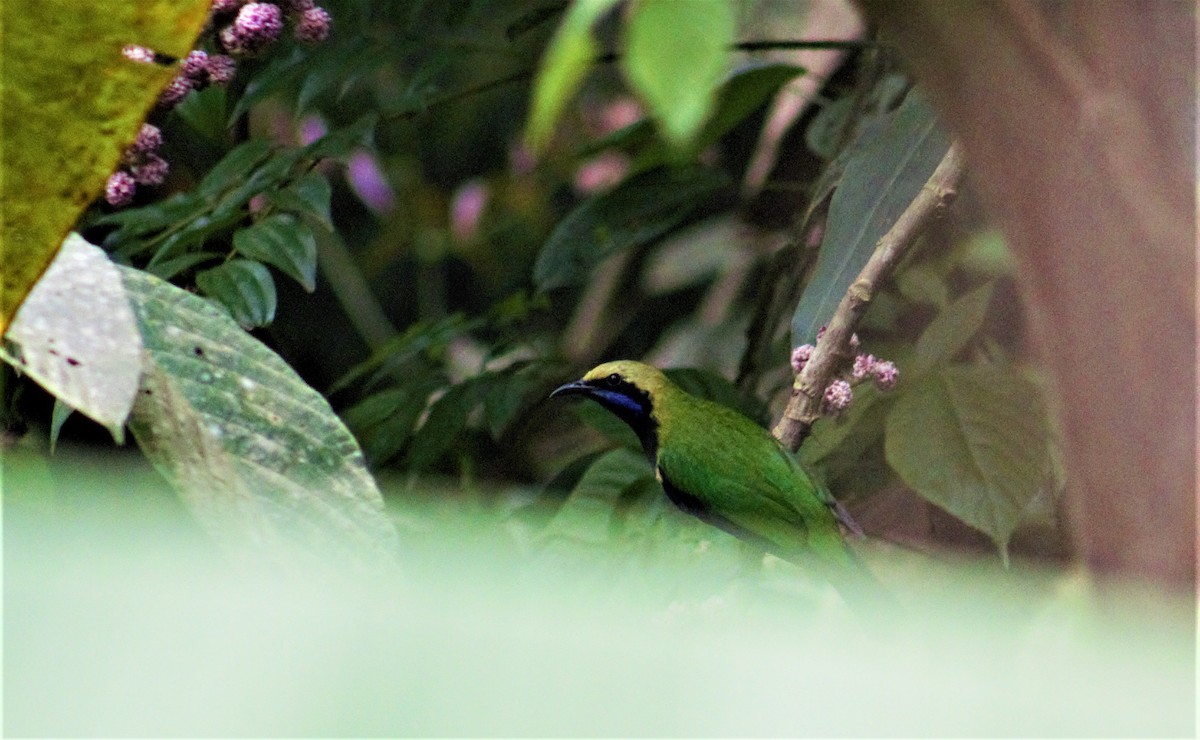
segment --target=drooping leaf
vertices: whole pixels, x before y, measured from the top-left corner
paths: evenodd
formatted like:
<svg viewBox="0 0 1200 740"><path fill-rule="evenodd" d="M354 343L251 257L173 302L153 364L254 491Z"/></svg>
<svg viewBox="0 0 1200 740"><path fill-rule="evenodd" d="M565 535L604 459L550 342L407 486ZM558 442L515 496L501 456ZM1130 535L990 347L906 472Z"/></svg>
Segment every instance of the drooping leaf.
<svg viewBox="0 0 1200 740"><path fill-rule="evenodd" d="M988 283L961 296L939 313L922 333L917 342L912 371L914 377L926 372L936 364L953 359L978 332L986 317L993 293L994 283Z"/></svg>
<svg viewBox="0 0 1200 740"><path fill-rule="evenodd" d="M133 42L176 57L186 55L205 21L209 5L206 0L114 0L102 3L78 3L61 0L7 0L2 8L3 58L0 71L3 147L0 156L0 179L4 184L4 217L0 224L0 248L3 252L3 269L0 273L0 335L85 208L100 193L124 150L133 141L148 110L175 71L169 67L131 62L120 51Z"/></svg>
<svg viewBox="0 0 1200 740"><path fill-rule="evenodd" d="M239 548L290 545L299 550L312 550L314 558L331 551L373 564L391 560L397 543L395 531L383 511L382 500L355 441L321 395L305 384L283 360L249 335L210 303L145 273L121 267L148 355L144 377L130 420L130 429L148 458L172 484L200 522L218 540Z"/></svg>
<svg viewBox="0 0 1200 740"><path fill-rule="evenodd" d="M238 230L233 237L233 248L244 257L273 265L295 280L310 293L315 289L316 261L316 240L310 228L292 214L276 213L256 222L248 228Z"/></svg>
<svg viewBox="0 0 1200 740"><path fill-rule="evenodd" d="M65 423L74 412L74 409L60 399L62 398L55 397L52 411L52 415L49 436L49 442L51 454L55 451L62 428Z"/></svg>
<svg viewBox="0 0 1200 740"><path fill-rule="evenodd" d="M932 108L916 92L910 92L904 102L890 117L890 123L879 138L859 137L830 203L825 234L814 273L795 310L792 323L792 346L813 342L819 328L827 322L845 293L873 252L878 241L891 227L920 191L949 147L949 138L938 122Z"/></svg>
<svg viewBox="0 0 1200 740"><path fill-rule="evenodd" d="M899 397L887 419L885 446L888 463L916 493L989 536L1003 550L1033 498L1055 484L1046 411L1037 387L1013 370L989 366L936 367L911 390Z"/></svg>
<svg viewBox="0 0 1200 740"><path fill-rule="evenodd" d="M7 348L0 348L0 355L31 377L62 402L108 428L118 442L122 441L125 422L133 405L141 369L141 339L118 269L104 252L73 232L18 311L5 336Z"/></svg>
<svg viewBox="0 0 1200 740"><path fill-rule="evenodd" d="M257 262L240 259L197 273L196 283L200 290L226 308L240 326L248 329L266 325L273 320L277 301L274 281L266 267Z"/></svg>
<svg viewBox="0 0 1200 740"><path fill-rule="evenodd" d="M548 290L584 280L594 266L621 250L649 243L685 222L698 207L728 186L730 180L722 173L699 166L681 169L661 168L644 173L623 183L613 190L586 200L562 220L543 246L534 268L534 279L540 290Z"/></svg>
<svg viewBox="0 0 1200 740"><path fill-rule="evenodd" d="M595 21L615 4L617 0L576 0L567 12L545 51L534 85L525 136L526 144L535 155L542 152L549 142L556 124L567 102L579 87L598 50L598 46L592 35L591 28Z"/></svg>
<svg viewBox="0 0 1200 740"><path fill-rule="evenodd" d="M716 88L727 70L736 25L733 5L727 0L694 0L690 2L648 2L644 0L633 3L625 30L625 54L622 59L622 68L631 85L645 102L668 140L678 148L687 148L713 110Z"/></svg>

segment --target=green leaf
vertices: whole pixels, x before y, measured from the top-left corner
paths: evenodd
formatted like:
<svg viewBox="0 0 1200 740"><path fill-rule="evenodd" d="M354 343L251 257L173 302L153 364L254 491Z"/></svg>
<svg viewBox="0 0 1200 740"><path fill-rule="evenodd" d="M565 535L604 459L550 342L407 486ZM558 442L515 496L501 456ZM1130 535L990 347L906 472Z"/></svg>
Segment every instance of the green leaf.
<svg viewBox="0 0 1200 740"><path fill-rule="evenodd" d="M386 389L364 399L343 413L343 418L362 445L369 465L373 467L382 465L395 456L410 440L421 414L426 408L429 396L441 383L431 376L397 387Z"/></svg>
<svg viewBox="0 0 1200 740"><path fill-rule="evenodd" d="M376 379L390 375L399 376L409 369L409 364L425 355L440 352L453 339L471 330L480 324L478 319L467 319L461 314L455 314L433 323L420 322L411 326L400 335L389 340L373 352L369 358L350 369L330 387L327 393L331 396L370 376Z"/></svg>
<svg viewBox="0 0 1200 740"><path fill-rule="evenodd" d="M803 67L787 64L762 64L739 70L729 77L721 86L717 94L717 100L712 117L707 121L693 148L699 151L715 143L770 100L782 86L806 72Z"/></svg>
<svg viewBox="0 0 1200 740"><path fill-rule="evenodd" d="M197 135L202 136L214 142L223 142L226 132L227 123L226 108L226 86L212 85L204 89L187 95L173 110L174 114L181 118Z"/></svg>
<svg viewBox="0 0 1200 740"><path fill-rule="evenodd" d="M1038 493L1053 486L1053 470L1046 413L1038 387L1011 369L984 367L937 367L913 389L900 397L888 417L885 442L886 457L890 465L917 494L991 537L1002 551L1020 522L1023 513Z"/></svg>
<svg viewBox="0 0 1200 740"><path fill-rule="evenodd" d="M342 159L364 144L376 125L378 118L377 113L369 113L362 116L351 124L331 131L324 136L311 143L300 152L303 156L312 159Z"/></svg>
<svg viewBox="0 0 1200 740"><path fill-rule="evenodd" d="M921 263L908 266L895 276L894 282L901 295L913 303L930 305L943 309L949 301L949 288L947 284L945 270L932 263Z"/></svg>
<svg viewBox="0 0 1200 740"><path fill-rule="evenodd" d="M937 315L918 338L911 372L914 378L922 375L936 365L952 360L978 332L986 317L993 293L994 283L988 283L961 296Z"/></svg>
<svg viewBox="0 0 1200 740"><path fill-rule="evenodd" d="M244 257L273 265L294 279L310 293L315 289L316 260L316 241L311 229L292 214L276 213L258 221L249 227L235 232L233 239L234 249Z"/></svg>
<svg viewBox="0 0 1200 740"><path fill-rule="evenodd" d="M149 459L179 492L185 504L218 541L239 548L293 546L297 557L308 557L318 563L326 552L370 563L387 563L393 556L398 540L357 444L321 395L305 384L285 362L206 301L135 269L121 268L149 357L130 423L131 432Z"/></svg>
<svg viewBox="0 0 1200 740"><path fill-rule="evenodd" d="M293 182L284 189L268 192L267 197L277 208L300 216L312 218L329 230L333 230L331 218L331 188L327 179L319 172L313 171Z"/></svg>
<svg viewBox="0 0 1200 740"><path fill-rule="evenodd" d="M219 195L232 184L244 181L248 173L253 171L268 159L271 153L271 145L264 139L252 139L235 147L214 166L196 187L195 191L198 196L209 198Z"/></svg>
<svg viewBox="0 0 1200 740"><path fill-rule="evenodd" d="M814 341L818 329L828 321L848 288L874 251L877 242L891 227L920 191L948 149L949 137L939 124L931 107L916 92L910 92L903 104L892 114L887 129L878 137L860 137L830 203L826 231L814 273L795 310L792 325L792 344L797 346Z"/></svg>
<svg viewBox="0 0 1200 740"><path fill-rule="evenodd" d="M157 262L153 262L146 267L146 271L164 280L168 280L189 269L203 263L222 259L224 255L214 252L191 252Z"/></svg>
<svg viewBox="0 0 1200 740"><path fill-rule="evenodd" d="M207 295L222 304L243 328L248 329L266 325L273 320L276 308L276 294L274 282L267 268L260 263L247 260L233 260L217 267L197 273L196 278L197 287Z"/></svg>
<svg viewBox="0 0 1200 740"><path fill-rule="evenodd" d="M598 18L616 4L616 0L575 0L546 49L534 84L525 136L526 144L535 155L541 153L549 143L555 126L567 102L578 89L598 50L598 46L591 33L591 27Z"/></svg>
<svg viewBox="0 0 1200 740"><path fill-rule="evenodd" d="M52 411L52 415L49 436L49 444L51 453L54 453L63 426L75 410L60 398L55 397Z"/></svg>
<svg viewBox="0 0 1200 740"><path fill-rule="evenodd" d="M632 87L638 92L661 127L668 141L678 148L685 148L691 143L712 111L716 87L727 70L736 24L734 9L729 0L694 0L690 2L649 2L642 0L633 4L625 31L625 53L621 65Z"/></svg>
<svg viewBox="0 0 1200 740"><path fill-rule="evenodd" d="M141 341L120 274L104 252L73 232L64 242L53 262L35 285L11 323L0 347L0 357L28 375L58 399L107 428L118 442L122 442L124 426L135 399L141 367Z"/></svg>
<svg viewBox="0 0 1200 740"><path fill-rule="evenodd" d="M544 291L584 280L594 266L621 250L645 244L659 238L686 221L697 208L729 185L728 176L699 166L683 169L661 168L644 173L623 183L612 191L585 200L561 221L542 248L534 268L534 279L539 289Z"/></svg>
<svg viewBox="0 0 1200 740"><path fill-rule="evenodd" d="M415 470L422 470L433 464L450 446L466 425L467 417L479 402L479 385L471 379L450 387L430 408L428 416L414 437L407 454L406 464Z"/></svg>

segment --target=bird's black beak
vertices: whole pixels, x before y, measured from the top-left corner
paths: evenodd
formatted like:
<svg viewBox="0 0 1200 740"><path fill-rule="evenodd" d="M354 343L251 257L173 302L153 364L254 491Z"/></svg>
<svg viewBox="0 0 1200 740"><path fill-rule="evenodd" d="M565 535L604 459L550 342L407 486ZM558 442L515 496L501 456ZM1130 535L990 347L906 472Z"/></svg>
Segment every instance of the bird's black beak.
<svg viewBox="0 0 1200 740"><path fill-rule="evenodd" d="M571 395L591 395L593 389L590 384L582 380L577 380L561 385L552 392L549 397L553 398Z"/></svg>

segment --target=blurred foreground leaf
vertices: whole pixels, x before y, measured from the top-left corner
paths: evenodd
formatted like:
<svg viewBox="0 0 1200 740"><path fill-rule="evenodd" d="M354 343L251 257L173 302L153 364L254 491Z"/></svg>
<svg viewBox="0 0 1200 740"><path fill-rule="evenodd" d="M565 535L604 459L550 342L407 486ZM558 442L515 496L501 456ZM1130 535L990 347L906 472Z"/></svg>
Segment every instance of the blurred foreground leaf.
<svg viewBox="0 0 1200 740"><path fill-rule="evenodd" d="M2 10L3 39L0 84L4 142L0 174L4 195L4 216L0 223L0 334L87 205L97 196L125 148L134 140L143 118L175 71L171 67L131 62L120 53L124 45L136 43L179 58L187 54L206 18L210 3L206 0L116 0L100 3L79 3L60 0L6 0Z"/></svg>
<svg viewBox="0 0 1200 740"><path fill-rule="evenodd" d="M597 19L615 4L617 0L579 0L573 3L546 49L535 81L525 137L526 143L535 154L540 153L550 141L555 126L567 102L581 84L598 51L598 45L592 35L591 28Z"/></svg>
<svg viewBox="0 0 1200 740"><path fill-rule="evenodd" d="M137 270L122 268L147 351L142 385L130 421L130 429L147 456L180 493L185 502L216 540L239 546L292 544L317 553L340 553L365 562L384 562L393 556L397 535L383 512L381 498L356 442L319 393L305 384L286 363L206 301Z"/></svg>
<svg viewBox="0 0 1200 740"><path fill-rule="evenodd" d="M687 147L700 130L712 111L717 86L726 71L736 28L735 12L730 0L694 0L690 2L660 2L643 0L632 4L625 31L625 54L622 60L623 69L632 86L640 95L658 122L667 140L680 149Z"/></svg>
<svg viewBox="0 0 1200 740"><path fill-rule="evenodd" d="M4 337L11 345L0 347L0 356L30 376L60 401L108 428L118 442L122 442L125 423L133 404L141 371L141 337L118 270L103 252L73 232L20 308ZM52 439L67 416L56 403Z"/></svg>

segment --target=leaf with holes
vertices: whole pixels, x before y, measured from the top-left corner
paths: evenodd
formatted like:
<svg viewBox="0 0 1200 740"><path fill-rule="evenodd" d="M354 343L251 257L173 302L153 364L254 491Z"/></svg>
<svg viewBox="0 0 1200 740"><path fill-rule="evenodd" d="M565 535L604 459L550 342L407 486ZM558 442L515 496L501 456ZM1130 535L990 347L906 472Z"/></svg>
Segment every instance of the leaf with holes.
<svg viewBox="0 0 1200 740"><path fill-rule="evenodd" d="M397 538L356 442L320 394L313 390L282 360L207 301L142 272L121 267L146 350L145 373L128 426L148 458L172 484L200 522L217 540L235 547L293 547L300 554L334 553L373 564L392 559Z"/></svg>
<svg viewBox="0 0 1200 740"><path fill-rule="evenodd" d="M885 443L886 457L892 467L919 495L991 537L1003 551L1034 496L1054 486L1051 441L1045 408L1038 387L1012 369L972 366L935 368L914 388L900 397L887 418Z"/></svg>
<svg viewBox="0 0 1200 740"><path fill-rule="evenodd" d="M119 271L104 252L73 232L64 242L53 262L28 296L5 335L6 346L0 349L0 356L31 377L62 402L106 427L118 441L123 440L123 427L134 401L141 369L141 342L135 318L127 300Z"/></svg>

